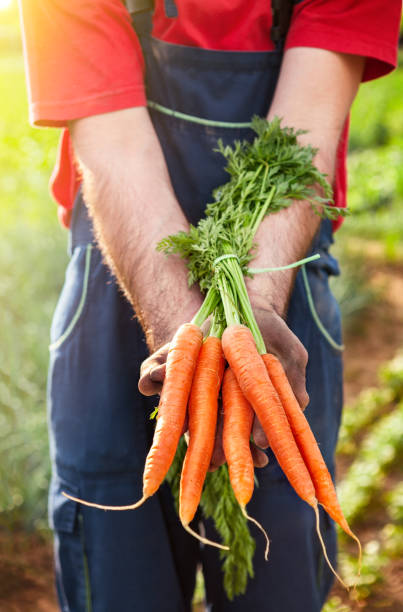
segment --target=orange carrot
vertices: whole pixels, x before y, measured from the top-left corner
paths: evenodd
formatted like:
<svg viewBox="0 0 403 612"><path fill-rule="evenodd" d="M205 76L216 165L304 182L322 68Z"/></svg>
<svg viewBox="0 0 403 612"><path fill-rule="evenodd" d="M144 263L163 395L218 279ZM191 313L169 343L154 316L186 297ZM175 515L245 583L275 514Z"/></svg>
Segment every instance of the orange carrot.
<svg viewBox="0 0 403 612"><path fill-rule="evenodd" d="M280 398L295 438L297 444L314 483L317 500L346 533L356 540L358 545L361 559L361 545L358 538L351 530L343 514L332 479L310 426L294 394L282 365L278 359L272 354L266 354L262 357L271 380Z"/></svg>
<svg viewBox="0 0 403 612"><path fill-rule="evenodd" d="M203 485L213 452L216 430L218 403L218 398L225 365L220 339L214 336L210 336L205 340L200 351L192 385L188 408L189 430L189 444L184 461L180 482L179 511L180 520L185 529L200 539L199 535L189 528L189 524L195 515L201 496Z"/></svg>
<svg viewBox="0 0 403 612"><path fill-rule="evenodd" d="M223 423L223 447L228 466L230 480L236 499L241 506L246 506L252 497L254 485L254 469L253 460L250 448L250 438L254 414L252 407L243 394L230 367L226 369L224 376L222 390L223 410L224 414Z"/></svg>
<svg viewBox="0 0 403 612"><path fill-rule="evenodd" d="M264 361L257 351L255 341L249 328L241 325L232 325L225 330L222 339L224 354L232 369L245 396L252 405L280 466L296 492L303 499L313 508L316 520L316 531L322 547L323 553L330 569L341 583L348 588L333 567L328 557L325 544L320 531L318 503L314 486L310 475L295 440L279 397L268 375Z"/></svg>
<svg viewBox="0 0 403 612"><path fill-rule="evenodd" d="M226 369L224 376L222 390L223 411L224 415L223 422L223 447L228 466L230 480L234 494L245 517L256 525L263 533L266 539L265 559L268 560L269 544L269 539L263 526L246 512L246 506L252 496L254 485L254 466L250 446L250 438L254 415L253 409L243 394L230 367Z"/></svg>
<svg viewBox="0 0 403 612"><path fill-rule="evenodd" d="M133 504L124 506L107 506L84 501L63 493L69 498L89 506L107 510L127 510L137 508L148 498L156 492L166 475L173 460L180 437L182 433L185 420L187 403L190 392L198 355L202 345L203 336L199 327L191 323L187 323L179 327L170 345L166 365L166 373L159 404L157 422L152 445L147 457L143 477L143 496L139 501Z"/></svg>
<svg viewBox="0 0 403 612"><path fill-rule="evenodd" d="M243 393L252 406L257 415L271 447L280 465L293 488L301 498L313 507L317 507L315 492L311 477L305 465L296 443L286 416L277 393L272 384L263 361L257 350L253 336L248 327L236 324L228 327L224 332L222 338L222 343L224 354L237 379Z"/></svg>

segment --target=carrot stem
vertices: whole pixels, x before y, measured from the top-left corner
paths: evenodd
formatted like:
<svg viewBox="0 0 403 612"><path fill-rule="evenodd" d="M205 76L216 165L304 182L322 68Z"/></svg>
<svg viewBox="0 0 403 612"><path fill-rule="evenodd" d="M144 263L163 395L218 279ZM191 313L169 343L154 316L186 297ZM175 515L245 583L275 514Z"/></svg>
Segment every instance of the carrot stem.
<svg viewBox="0 0 403 612"><path fill-rule="evenodd" d="M209 336L211 336L216 337L220 339L221 337L225 327L219 312L218 313L218 309L215 309L213 313L212 322L212 324L209 332Z"/></svg>
<svg viewBox="0 0 403 612"><path fill-rule="evenodd" d="M231 289L230 281L225 274L218 274L217 282L224 310L227 325L238 324L240 323L240 318L239 313L236 307L236 303L233 292Z"/></svg>
<svg viewBox="0 0 403 612"><path fill-rule="evenodd" d="M242 316L246 324L251 331L255 341L257 349L260 354L266 353L266 347L254 315L240 265L235 257L223 260L219 263L220 269L225 276L227 283L231 283L233 290L232 292L239 304ZM237 321L227 316L227 311L225 311L226 315L227 323L229 325L239 322L239 314ZM229 245L224 250L230 250Z"/></svg>
<svg viewBox="0 0 403 612"><path fill-rule="evenodd" d="M191 322L196 325L200 327L217 306L219 302L219 295L213 285L209 289L199 310L193 318Z"/></svg>
<svg viewBox="0 0 403 612"><path fill-rule="evenodd" d="M267 198L264 204L260 207L255 207L255 214L251 224L250 231L250 237L249 241L248 250L252 248L254 236L255 236L256 232L259 227L262 220L266 214L269 206L274 196L276 189L274 185L269 193ZM262 190L264 187L265 179L267 175L268 171L268 164L266 164L265 172L264 177L262 183ZM256 211L258 213L256 216Z"/></svg>
<svg viewBox="0 0 403 612"><path fill-rule="evenodd" d="M282 271L292 269L298 267L316 260L320 258L320 253L315 254L304 258L289 264L273 267L257 268L253 268L249 267L248 272L253 275L258 274L276 271Z"/></svg>
<svg viewBox="0 0 403 612"><path fill-rule="evenodd" d="M266 353L266 349L264 341L258 325L255 318L247 291L242 271L239 264L235 259L228 263L234 278L234 282L236 285L237 293L241 307L243 316L247 325L250 329L254 338L258 352L262 354Z"/></svg>

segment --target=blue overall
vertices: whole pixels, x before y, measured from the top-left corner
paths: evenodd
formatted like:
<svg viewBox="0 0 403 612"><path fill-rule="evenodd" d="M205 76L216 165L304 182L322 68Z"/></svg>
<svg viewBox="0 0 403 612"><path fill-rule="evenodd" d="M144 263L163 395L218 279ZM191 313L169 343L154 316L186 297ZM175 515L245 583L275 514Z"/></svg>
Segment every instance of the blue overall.
<svg viewBox="0 0 403 612"><path fill-rule="evenodd" d="M202 546L182 529L174 509L169 488L165 485L137 511L107 512L80 506L62 496L62 491L102 504L123 505L141 498L143 466L154 428L148 417L158 400L141 396L137 389L140 364L148 354L142 330L104 262L98 249L81 195L77 196L70 235L70 260L63 289L52 322L48 398L53 475L50 491L50 520L55 536L55 558L58 595L62 612L185 612L190 610L197 565L203 565L208 611L320 612L332 582L315 533L313 511L292 490L269 449L269 466L255 471L259 482L247 511L264 525L271 538L270 561L263 559L264 542L261 533L250 527L257 543L254 561L255 578L250 580L246 593L229 603L224 593L218 550ZM147 65L147 94L150 101L180 112L221 122L247 123L253 114L264 116L269 108L279 71L282 52L219 52L170 44L150 38L145 28L141 40ZM219 137L226 143L254 136L249 129L202 125L150 110L179 202L191 222L197 222L211 196L212 189L226 180L222 157L213 150ZM307 389L311 399L306 413L331 471L342 406L342 367L340 355L319 331L312 318L301 273L298 273L286 321L308 350ZM322 256L306 268L315 307L322 322L335 341L341 341L339 309L328 287L328 275L339 273L337 263L328 252L332 239L331 223L324 221L311 249ZM336 548L334 529L328 517L321 515L322 529L330 557L334 560ZM209 538L218 539L213 526L200 515Z"/></svg>

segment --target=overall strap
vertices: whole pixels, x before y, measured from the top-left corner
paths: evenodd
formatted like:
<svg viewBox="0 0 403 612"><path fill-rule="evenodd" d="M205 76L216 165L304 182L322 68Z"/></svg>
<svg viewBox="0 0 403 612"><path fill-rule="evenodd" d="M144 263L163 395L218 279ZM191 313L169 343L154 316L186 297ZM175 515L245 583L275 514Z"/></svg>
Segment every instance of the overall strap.
<svg viewBox="0 0 403 612"><path fill-rule="evenodd" d="M278 50L283 50L285 39L287 34L291 19L294 4L293 0L271 0L272 20L272 25L270 34L273 42Z"/></svg>
<svg viewBox="0 0 403 612"><path fill-rule="evenodd" d="M140 40L142 36L147 36L151 34L152 25L151 16L154 9L154 0L124 0L124 3L131 17L133 27Z"/></svg>
<svg viewBox="0 0 403 612"><path fill-rule="evenodd" d="M148 11L153 11L154 7L154 0L125 0L125 4L127 9L132 16L132 17L138 13Z"/></svg>
<svg viewBox="0 0 403 612"><path fill-rule="evenodd" d="M271 0L272 20L272 25L270 34L271 38L277 49L282 50L291 19L294 1L292 0ZM154 9L154 0L124 0L127 8L133 19L140 13L152 13ZM167 17L174 18L178 16L177 9L174 0L164 0L165 10Z"/></svg>
<svg viewBox="0 0 403 612"><path fill-rule="evenodd" d="M154 9L154 0L124 0L127 8L133 19L137 14L147 12L152 13ZM165 13L168 18L174 18L178 16L177 6L176 8L175 0L164 0Z"/></svg>

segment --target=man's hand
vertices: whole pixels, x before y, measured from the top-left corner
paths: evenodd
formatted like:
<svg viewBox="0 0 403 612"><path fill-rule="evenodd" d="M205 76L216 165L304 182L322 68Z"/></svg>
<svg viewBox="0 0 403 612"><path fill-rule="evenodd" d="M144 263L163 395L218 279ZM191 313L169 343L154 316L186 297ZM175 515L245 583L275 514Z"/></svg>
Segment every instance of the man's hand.
<svg viewBox="0 0 403 612"><path fill-rule="evenodd" d="M160 394L162 389L162 385L165 377L166 363L169 347L169 343L167 343L151 355L142 363L140 371L140 376L138 384L139 391L146 396L150 396Z"/></svg>

